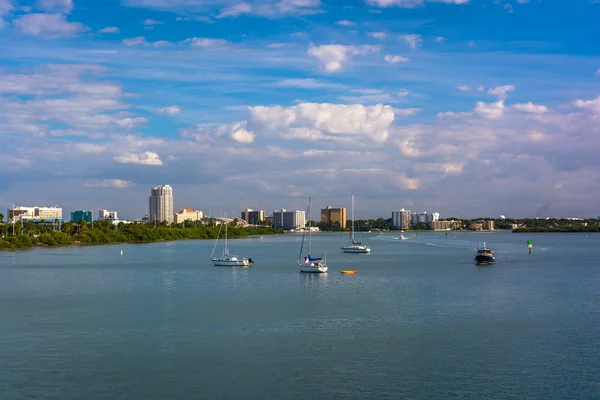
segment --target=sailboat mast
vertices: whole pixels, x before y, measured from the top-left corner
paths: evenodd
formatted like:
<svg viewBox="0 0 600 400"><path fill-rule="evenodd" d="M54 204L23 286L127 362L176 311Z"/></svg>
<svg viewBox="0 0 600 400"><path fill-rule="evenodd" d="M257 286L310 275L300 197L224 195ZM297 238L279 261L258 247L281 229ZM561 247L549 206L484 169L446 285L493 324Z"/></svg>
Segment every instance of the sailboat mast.
<svg viewBox="0 0 600 400"><path fill-rule="evenodd" d="M227 210L225 210L225 221L224 219L225 225L225 243L224 252L226 257L229 255L227 245L227 240L228 236L227 231L228 226L227 219Z"/></svg>
<svg viewBox="0 0 600 400"><path fill-rule="evenodd" d="M309 220L309 233L308 250L308 254L310 258L311 248L311 215L312 199L313 198L309 197L309 212L308 216Z"/></svg>
<svg viewBox="0 0 600 400"><path fill-rule="evenodd" d="M352 241L354 244L354 195L353 192L351 197L352 199L351 203L352 209L352 216L351 214L352 222L351 220L352 228Z"/></svg>

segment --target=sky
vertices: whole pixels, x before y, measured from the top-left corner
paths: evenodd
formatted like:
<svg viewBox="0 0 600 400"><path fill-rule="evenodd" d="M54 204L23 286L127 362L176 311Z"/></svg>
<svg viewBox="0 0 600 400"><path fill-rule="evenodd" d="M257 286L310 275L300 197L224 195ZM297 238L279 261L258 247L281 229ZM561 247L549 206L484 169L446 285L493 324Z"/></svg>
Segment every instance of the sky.
<svg viewBox="0 0 600 400"><path fill-rule="evenodd" d="M0 211L14 205L62 206L65 217L74 209L115 209L123 219L147 213L151 187L169 183L173 188L175 209L198 208L210 215L237 214L243 209L306 209L309 195L315 208L350 206L351 193L355 193L357 218L389 218L392 210L403 208L418 212L439 212L443 217L518 216L600 216L600 2L591 0L101 0L0 0Z"/></svg>

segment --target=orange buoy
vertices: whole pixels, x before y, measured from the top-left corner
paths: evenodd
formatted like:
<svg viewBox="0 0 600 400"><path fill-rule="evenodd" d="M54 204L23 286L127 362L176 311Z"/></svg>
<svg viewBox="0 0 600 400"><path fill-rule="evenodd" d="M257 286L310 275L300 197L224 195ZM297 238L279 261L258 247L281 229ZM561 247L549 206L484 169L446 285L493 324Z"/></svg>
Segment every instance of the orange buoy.
<svg viewBox="0 0 600 400"><path fill-rule="evenodd" d="M340 270L340 273L343 274L357 274L358 271L356 270Z"/></svg>

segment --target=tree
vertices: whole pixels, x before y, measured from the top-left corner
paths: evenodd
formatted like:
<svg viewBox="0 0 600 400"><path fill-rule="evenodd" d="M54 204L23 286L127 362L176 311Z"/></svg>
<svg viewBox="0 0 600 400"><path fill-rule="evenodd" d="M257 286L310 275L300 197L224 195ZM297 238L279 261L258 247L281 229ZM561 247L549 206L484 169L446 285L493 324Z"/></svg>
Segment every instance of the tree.
<svg viewBox="0 0 600 400"><path fill-rule="evenodd" d="M0 215L0 223L3 223L4 216L1 212Z"/></svg>

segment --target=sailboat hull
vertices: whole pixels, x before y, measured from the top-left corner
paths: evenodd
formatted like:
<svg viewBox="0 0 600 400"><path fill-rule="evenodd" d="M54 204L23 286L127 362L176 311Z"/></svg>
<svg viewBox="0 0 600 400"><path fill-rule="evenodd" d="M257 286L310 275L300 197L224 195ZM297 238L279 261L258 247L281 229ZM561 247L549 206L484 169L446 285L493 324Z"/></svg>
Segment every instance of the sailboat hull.
<svg viewBox="0 0 600 400"><path fill-rule="evenodd" d="M341 247L342 251L345 253L361 253L366 254L370 253L371 249L367 246L363 245L352 245L350 246L345 246Z"/></svg>
<svg viewBox="0 0 600 400"><path fill-rule="evenodd" d="M211 258L211 262L212 261L214 266L233 267L248 267L250 266L250 262L248 259L244 258L231 257L229 258Z"/></svg>
<svg viewBox="0 0 600 400"><path fill-rule="evenodd" d="M327 272L328 268L326 264L322 262L307 262L305 263L299 263L300 272L307 273L323 273Z"/></svg>

